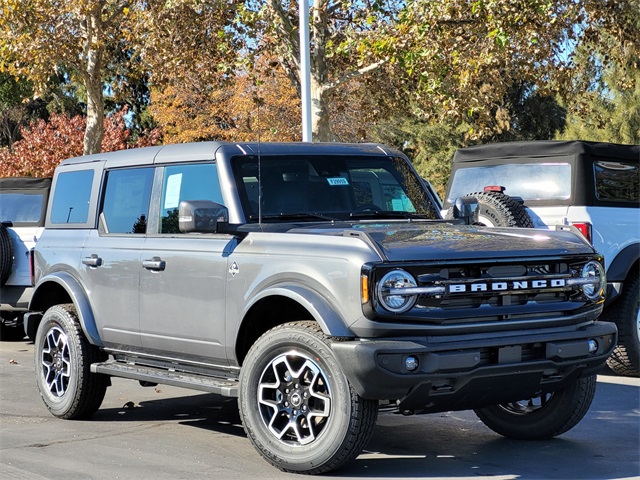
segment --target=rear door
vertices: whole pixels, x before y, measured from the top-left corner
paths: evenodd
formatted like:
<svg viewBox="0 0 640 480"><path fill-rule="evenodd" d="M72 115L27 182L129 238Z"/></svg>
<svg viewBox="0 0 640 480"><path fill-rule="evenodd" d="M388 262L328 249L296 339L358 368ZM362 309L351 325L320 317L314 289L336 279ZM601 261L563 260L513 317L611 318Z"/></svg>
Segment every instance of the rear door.
<svg viewBox="0 0 640 480"><path fill-rule="evenodd" d="M123 347L127 349L141 346L139 330L139 280L141 268L141 253L145 238L150 198L154 175L154 167L114 169L106 172L102 201L99 212L99 228L91 230L82 249L80 272L91 302L100 335L105 345L115 348Z"/></svg>
<svg viewBox="0 0 640 480"><path fill-rule="evenodd" d="M225 330L225 292L228 250L234 243L234 237L226 234L181 234L178 228L178 207L182 200L207 200L223 203L215 162L172 165L160 168L163 173L162 186L158 201L152 214L157 233L147 236L141 260L140 295L140 324L143 347L151 351L161 351L164 355L171 353L184 360L220 364L226 364L226 355L224 346Z"/></svg>

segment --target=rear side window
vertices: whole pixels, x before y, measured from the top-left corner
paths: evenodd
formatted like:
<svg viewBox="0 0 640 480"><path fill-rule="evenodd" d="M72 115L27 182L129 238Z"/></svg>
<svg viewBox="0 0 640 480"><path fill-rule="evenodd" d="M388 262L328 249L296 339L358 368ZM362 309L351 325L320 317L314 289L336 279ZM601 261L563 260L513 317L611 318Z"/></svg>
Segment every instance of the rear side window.
<svg viewBox="0 0 640 480"><path fill-rule="evenodd" d="M106 178L106 183L101 215L108 233L131 234L142 234L146 233L150 199L154 173L154 168L137 168L108 171Z"/></svg>
<svg viewBox="0 0 640 480"><path fill-rule="evenodd" d="M51 223L56 224L63 224L86 223L88 219L89 208L94 172L93 170L78 170L76 171L60 173L57 179L52 203L50 219Z"/></svg>
<svg viewBox="0 0 640 480"><path fill-rule="evenodd" d="M638 164L633 164L621 162L601 161L594 161L594 168L596 195L599 200L608 201L631 202L637 204L640 199L640 173Z"/></svg>
<svg viewBox="0 0 640 480"><path fill-rule="evenodd" d="M181 200L207 200L222 204L223 202L216 164L184 164L186 165L167 166L165 170L160 209L160 233L180 233L178 223L178 211Z"/></svg>

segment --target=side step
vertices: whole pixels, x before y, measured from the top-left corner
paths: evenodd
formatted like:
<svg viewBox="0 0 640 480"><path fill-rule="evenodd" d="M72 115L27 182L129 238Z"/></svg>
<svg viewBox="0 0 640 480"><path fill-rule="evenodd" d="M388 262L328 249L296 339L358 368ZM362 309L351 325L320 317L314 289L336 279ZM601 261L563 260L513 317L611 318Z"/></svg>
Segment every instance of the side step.
<svg viewBox="0 0 640 480"><path fill-rule="evenodd" d="M213 393L228 397L238 397L238 382L233 380L212 377L181 372L171 371L165 369L136 365L128 364L120 362L109 361L107 362L91 364L90 368L92 373L97 373L143 381L180 387Z"/></svg>

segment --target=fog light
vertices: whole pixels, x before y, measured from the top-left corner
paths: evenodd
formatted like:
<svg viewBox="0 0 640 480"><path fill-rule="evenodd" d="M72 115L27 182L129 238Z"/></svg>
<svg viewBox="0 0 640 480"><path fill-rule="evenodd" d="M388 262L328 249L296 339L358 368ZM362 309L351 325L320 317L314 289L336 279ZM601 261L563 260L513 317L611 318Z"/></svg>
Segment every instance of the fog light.
<svg viewBox="0 0 640 480"><path fill-rule="evenodd" d="M417 369L419 365L419 362L417 358L413 356L409 356L405 358L405 368L409 371L413 371Z"/></svg>
<svg viewBox="0 0 640 480"><path fill-rule="evenodd" d="M589 353L596 353L598 350L598 346L599 348L598 342L594 339L590 339L588 342L589 349Z"/></svg>

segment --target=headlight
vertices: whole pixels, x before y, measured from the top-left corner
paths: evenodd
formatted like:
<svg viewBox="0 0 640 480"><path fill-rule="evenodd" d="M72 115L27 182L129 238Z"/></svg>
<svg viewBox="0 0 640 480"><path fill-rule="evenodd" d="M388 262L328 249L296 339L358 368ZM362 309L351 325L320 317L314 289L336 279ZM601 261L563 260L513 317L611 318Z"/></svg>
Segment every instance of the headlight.
<svg viewBox="0 0 640 480"><path fill-rule="evenodd" d="M582 285L582 290L585 296L592 300L597 300L603 296L603 293L606 282L605 272L601 264L594 261L590 261L582 268L582 278L590 280L590 283Z"/></svg>
<svg viewBox="0 0 640 480"><path fill-rule="evenodd" d="M402 313L412 308L417 299L416 295L403 295L397 291L404 288L416 287L416 280L409 274L402 270L393 270L385 275L378 284L377 289L378 298L380 302L385 309L395 313Z"/></svg>

